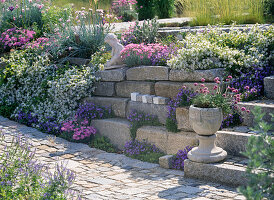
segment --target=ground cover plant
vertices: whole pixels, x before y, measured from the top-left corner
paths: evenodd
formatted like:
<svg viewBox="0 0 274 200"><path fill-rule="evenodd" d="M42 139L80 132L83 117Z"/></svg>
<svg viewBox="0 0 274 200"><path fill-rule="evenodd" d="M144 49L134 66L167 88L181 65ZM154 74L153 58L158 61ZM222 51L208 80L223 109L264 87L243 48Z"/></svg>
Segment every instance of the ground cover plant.
<svg viewBox="0 0 274 200"><path fill-rule="evenodd" d="M157 126L161 125L161 124L158 119L157 116L147 114L140 112L134 111L133 109L127 118L131 124L130 131L130 133L132 140L135 140L136 136L137 129L143 126Z"/></svg>
<svg viewBox="0 0 274 200"><path fill-rule="evenodd" d="M225 32L218 28L211 28L210 26L204 31L194 34L187 34L182 42L185 46L178 51L177 54L168 61L168 66L174 69L194 70L199 69L224 68L226 69L227 73L233 76L239 76L243 73L247 73L258 67L270 66L270 62L273 58L274 42L274 27L271 25L264 29L259 28L258 25L253 25L250 30L240 31L237 30L232 26L229 32Z"/></svg>
<svg viewBox="0 0 274 200"><path fill-rule="evenodd" d="M66 168L64 163L57 164L54 171L50 172L47 165L43 165L35 160L35 150L33 150L31 145L28 140L21 135L14 136L10 144L6 144L5 135L1 130L0 142L1 146L5 146L4 153L1 154L0 159L1 164L0 169L1 184L0 185L0 198L9 200L14 199L39 199L43 200L50 199L60 200L71 199L82 199L79 197L75 196L71 188L72 184L75 179L75 174Z"/></svg>
<svg viewBox="0 0 274 200"><path fill-rule="evenodd" d="M124 154L129 157L143 161L148 162L154 163L158 163L159 162L159 158L165 155L165 154L158 149L155 145L152 145L146 142L142 142L135 140L134 141L130 141L125 144L124 150Z"/></svg>

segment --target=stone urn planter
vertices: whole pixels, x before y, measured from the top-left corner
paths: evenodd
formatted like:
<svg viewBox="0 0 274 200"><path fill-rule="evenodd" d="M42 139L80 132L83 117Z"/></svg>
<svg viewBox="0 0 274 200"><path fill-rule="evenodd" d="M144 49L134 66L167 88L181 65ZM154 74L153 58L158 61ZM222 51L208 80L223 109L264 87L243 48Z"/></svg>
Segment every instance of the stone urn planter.
<svg viewBox="0 0 274 200"><path fill-rule="evenodd" d="M227 152L220 148L215 145L216 133L219 129L221 125L223 118L222 110L219 108L199 108L192 105L189 109L189 120L190 124L193 129L198 135L196 136L199 141L199 146L192 149L188 154L188 158L192 161L204 163L211 163L218 162L226 158Z"/></svg>

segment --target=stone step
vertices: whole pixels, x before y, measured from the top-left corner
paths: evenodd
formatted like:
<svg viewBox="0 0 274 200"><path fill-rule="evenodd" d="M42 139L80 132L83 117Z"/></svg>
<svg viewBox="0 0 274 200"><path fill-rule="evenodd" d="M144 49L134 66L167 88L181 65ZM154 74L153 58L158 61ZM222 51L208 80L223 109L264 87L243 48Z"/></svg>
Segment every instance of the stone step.
<svg viewBox="0 0 274 200"><path fill-rule="evenodd" d="M198 141L196 138L196 132L189 132L183 131L176 133L168 132L165 127L157 126L145 126L138 129L136 135L138 140L144 140L152 144L154 144L158 147L164 152L168 154L176 154L179 150L183 150L187 146L198 146ZM255 134L226 131L218 131L217 134L216 145L226 150L228 154L236 156L242 156L241 152L245 151L249 136L253 135Z"/></svg>
<svg viewBox="0 0 274 200"><path fill-rule="evenodd" d="M167 115L168 113L168 109L166 105L156 104L150 103L146 103L133 101L129 101L128 103L127 112L127 117L133 111L141 112L143 113L157 116L160 122L160 123L165 124L166 122Z"/></svg>
<svg viewBox="0 0 274 200"><path fill-rule="evenodd" d="M106 119L94 120L91 122L92 126L93 126L97 129L97 133L98 133L101 135L105 136L110 139L110 142L119 149L122 150L124 147L126 142L130 141L131 140L130 133L130 123L126 119L116 118L109 118L111 119Z"/></svg>
<svg viewBox="0 0 274 200"><path fill-rule="evenodd" d="M247 184L247 179L245 176L245 171L247 167L247 164L248 160L244 158L240 157L236 157L228 156L225 161L223 161L219 163L212 163L208 164L195 162L191 161L188 159L184 161L184 176L187 178L193 178L203 180L210 181L237 187L243 185Z"/></svg>
<svg viewBox="0 0 274 200"><path fill-rule="evenodd" d="M115 116L120 117L126 118L127 104L128 104L129 98L125 98L109 97L89 97L82 100L85 102L93 103L97 105L109 107L111 107L112 110Z"/></svg>
<svg viewBox="0 0 274 200"><path fill-rule="evenodd" d="M241 102L237 104L241 107L245 107L248 110L253 110L256 106L261 107L262 111L263 112L267 114L263 117L263 121L264 120L269 123L274 123L272 122L271 121L271 117L270 113L274 113L274 100L254 100L256 101L245 102ZM248 113L244 111L241 113L244 119L243 124L251 127L252 126L254 125L254 116L251 112L249 113Z"/></svg>
<svg viewBox="0 0 274 200"><path fill-rule="evenodd" d="M273 76L265 77L264 80L264 88L265 96L270 99L274 99L274 74Z"/></svg>

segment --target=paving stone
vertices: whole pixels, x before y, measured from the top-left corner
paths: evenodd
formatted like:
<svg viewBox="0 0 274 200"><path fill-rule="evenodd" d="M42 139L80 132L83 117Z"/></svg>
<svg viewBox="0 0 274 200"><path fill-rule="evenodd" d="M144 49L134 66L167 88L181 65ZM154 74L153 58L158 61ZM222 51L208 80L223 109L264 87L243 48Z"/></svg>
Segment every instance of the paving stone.
<svg viewBox="0 0 274 200"><path fill-rule="evenodd" d="M120 97L127 97L129 98L132 92L137 92L143 94L155 94L154 87L155 84L153 82L137 81L124 81L116 84L116 95Z"/></svg>
<svg viewBox="0 0 274 200"><path fill-rule="evenodd" d="M224 68L216 68L218 69L200 70L189 71L185 70L177 70L171 69L170 72L169 76L169 80L174 81L182 81L188 82L186 81L195 82L200 82L202 78L205 78L206 81L210 81L213 82L215 77L223 78L225 70Z"/></svg>
<svg viewBox="0 0 274 200"><path fill-rule="evenodd" d="M142 98L142 103L147 103L152 104L153 102L153 97L156 95L143 95Z"/></svg>
<svg viewBox="0 0 274 200"><path fill-rule="evenodd" d="M158 66L141 66L137 67L129 68L126 72L126 79L129 80L168 80L169 73L169 69L168 67Z"/></svg>
<svg viewBox="0 0 274 200"><path fill-rule="evenodd" d="M124 98L110 97L90 97L86 98L82 101L93 103L97 105L108 107L111 107L112 111L113 111L115 116L120 117L126 117L126 112L127 104L129 100L128 98Z"/></svg>
<svg viewBox="0 0 274 200"><path fill-rule="evenodd" d="M202 198L219 199L231 198L238 199L244 199L234 188L226 187L213 183L208 183L191 179L184 178L184 172L179 170L169 170L160 168L158 164L147 163L127 157L121 154L109 153L91 148L84 144L67 142L62 150L62 154L55 153L52 158L53 153L47 152L48 148L53 150L52 144L48 141L47 134L39 132L43 137L39 136L33 136L30 140L36 143L38 147L41 146L43 150L37 149L36 155L42 163L48 164L51 172L57 163L64 163L70 169L76 172L76 181L73 185L73 190L82 191L82 199L92 200L101 199L131 199L147 199L151 200L156 199L204 199ZM6 130L7 134L5 140L8 144L12 139L10 135L18 132L17 127L21 129L21 132L24 136L28 134L29 129L25 126L4 119L0 117L0 127ZM236 163L241 166L245 164L241 158L234 157L227 160L228 165L236 167ZM112 135L115 131L115 126L109 125L112 129ZM214 168L210 173L215 173ZM167 145L173 145L173 142ZM175 138L173 140L179 140ZM211 195L210 197L206 195Z"/></svg>
<svg viewBox="0 0 274 200"><path fill-rule="evenodd" d="M264 88L265 96L270 99L273 99L274 100L274 76L268 76L270 77L265 77L264 80Z"/></svg>
<svg viewBox="0 0 274 200"><path fill-rule="evenodd" d="M104 81L109 82L107 81L114 82L118 82L123 81L125 80L125 76L126 68L121 68L123 69L116 69L100 71L96 72L95 75L96 76L100 78L100 81Z"/></svg>
<svg viewBox="0 0 274 200"><path fill-rule="evenodd" d="M120 149L123 149L126 142L130 141L131 140L130 133L130 124L127 120L115 118L110 119L94 120L93 119L92 124L96 129L97 129L98 133L109 138L112 144L116 146Z"/></svg>
<svg viewBox="0 0 274 200"><path fill-rule="evenodd" d="M93 94L97 96L106 96L108 97L115 96L115 83L113 82L99 82L95 83L95 90Z"/></svg>
<svg viewBox="0 0 274 200"><path fill-rule="evenodd" d="M134 110L140 112L142 112L146 114L153 115L157 116L160 122L160 123L165 124L166 122L167 115L168 113L168 109L166 105L161 105L151 104L139 102L130 101L128 104L127 109L127 116Z"/></svg>

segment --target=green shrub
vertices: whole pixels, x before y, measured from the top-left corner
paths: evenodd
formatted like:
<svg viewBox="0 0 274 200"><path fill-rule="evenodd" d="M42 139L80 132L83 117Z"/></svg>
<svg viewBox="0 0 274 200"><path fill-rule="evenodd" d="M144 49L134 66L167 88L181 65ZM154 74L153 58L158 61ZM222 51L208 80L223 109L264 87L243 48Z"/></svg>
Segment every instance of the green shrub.
<svg viewBox="0 0 274 200"><path fill-rule="evenodd" d="M174 133L179 132L177 123L175 122L177 121L170 118L167 118L166 121L166 129L171 132L176 132Z"/></svg>
<svg viewBox="0 0 274 200"><path fill-rule="evenodd" d="M261 112L261 107L256 107L252 112L255 117L255 121L256 125L254 130L259 132L259 136L251 136L248 140L248 142L246 150L243 154L249 158L248 166L246 171L248 180L247 184L248 185L239 189L242 194L249 200L274 199L274 179L273 175L274 167L274 142L273 135L269 135L267 132L273 128L273 124L268 124L261 119L266 114ZM274 121L273 118L274 117L273 113L269 113L272 115L272 122Z"/></svg>
<svg viewBox="0 0 274 200"><path fill-rule="evenodd" d="M117 151L117 149L111 144L109 139L108 138L104 136L96 135L94 139L93 139L89 145L93 148L95 148L111 153L116 153Z"/></svg>
<svg viewBox="0 0 274 200"><path fill-rule="evenodd" d="M169 18L173 16L174 14L174 0L153 0L155 1L155 5L157 12L156 12L158 17L161 19L165 18Z"/></svg>
<svg viewBox="0 0 274 200"><path fill-rule="evenodd" d="M62 58L65 62L67 57L73 57L90 58L92 54L97 53L104 44L104 39L106 35L110 31L111 27L109 26L104 26L104 24L101 13L98 12L88 11L81 10L83 11L77 11L75 19L69 19L65 22L64 19L59 19L64 22L64 26L56 26L54 33L48 35L53 41L48 49L52 57L57 60Z"/></svg>
<svg viewBox="0 0 274 200"><path fill-rule="evenodd" d="M136 7L138 14L138 20L154 19L153 18L155 17L155 13L154 0L137 0L137 9Z"/></svg>

